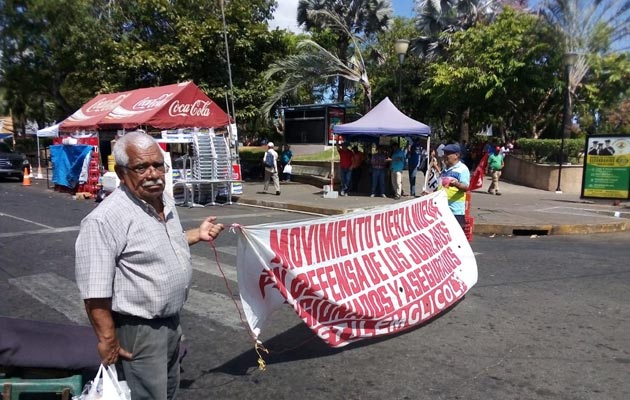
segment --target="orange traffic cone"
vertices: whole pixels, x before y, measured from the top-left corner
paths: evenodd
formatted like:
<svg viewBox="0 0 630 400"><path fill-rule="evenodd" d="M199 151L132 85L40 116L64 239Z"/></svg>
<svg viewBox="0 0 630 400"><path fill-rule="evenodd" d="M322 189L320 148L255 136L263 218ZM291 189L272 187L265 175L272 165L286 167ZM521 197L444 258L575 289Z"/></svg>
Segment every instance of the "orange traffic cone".
<svg viewBox="0 0 630 400"><path fill-rule="evenodd" d="M23 179L22 186L31 186L30 174L29 176L28 171L28 170L25 166L23 174Z"/></svg>

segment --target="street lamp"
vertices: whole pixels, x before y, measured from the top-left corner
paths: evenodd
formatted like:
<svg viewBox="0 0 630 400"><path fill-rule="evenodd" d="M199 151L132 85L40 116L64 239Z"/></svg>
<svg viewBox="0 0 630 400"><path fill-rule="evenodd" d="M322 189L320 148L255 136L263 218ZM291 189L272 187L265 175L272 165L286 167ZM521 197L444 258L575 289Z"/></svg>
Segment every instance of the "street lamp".
<svg viewBox="0 0 630 400"><path fill-rule="evenodd" d="M564 54L563 58L565 70L564 74L565 80L563 114L562 129L560 151L559 162L558 177L556 193L560 194L562 193L561 186L562 166L564 161L564 151L565 139L569 137L572 123L571 112L570 76L571 70L577 59L578 55L572 51Z"/></svg>
<svg viewBox="0 0 630 400"><path fill-rule="evenodd" d="M398 56L399 64L399 84L398 103L398 107L401 108L402 86L402 65L409 46L410 41L405 39L397 39L395 43L395 51Z"/></svg>

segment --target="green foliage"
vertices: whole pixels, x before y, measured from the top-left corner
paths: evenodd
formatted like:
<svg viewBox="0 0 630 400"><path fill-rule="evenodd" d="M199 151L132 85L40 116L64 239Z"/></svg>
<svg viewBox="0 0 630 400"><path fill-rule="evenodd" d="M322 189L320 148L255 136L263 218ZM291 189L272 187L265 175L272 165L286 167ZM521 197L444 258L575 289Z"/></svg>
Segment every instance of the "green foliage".
<svg viewBox="0 0 630 400"><path fill-rule="evenodd" d="M531 158L536 162L556 162L559 158L560 150L562 143L561 139L530 139L522 138L517 140L517 145L520 154L524 155ZM565 139L564 144L564 152L569 160L576 160L580 158L580 154L584 152L586 142L584 138L576 139Z"/></svg>
<svg viewBox="0 0 630 400"><path fill-rule="evenodd" d="M247 147L239 147L239 157L241 160L254 161L260 161L264 152L265 152L266 148L262 146L255 147L251 146Z"/></svg>
<svg viewBox="0 0 630 400"><path fill-rule="evenodd" d="M193 80L221 106L229 87L228 70L220 2L188 0L174 2L163 0L130 1L88 0L25 0L0 2L0 42L2 81L8 103L17 121L36 118L40 123L63 119L96 94ZM284 55L288 44L286 31L268 29L267 21L272 18L275 0L232 0L224 3L235 98L236 119L243 130L258 130L262 128L247 126L260 106L269 95L271 87L262 75L270 63ZM58 106L49 112L48 103Z"/></svg>
<svg viewBox="0 0 630 400"><path fill-rule="evenodd" d="M542 120L541 107L546 108L549 94L562 84L556 76L557 69L554 63L553 39L550 31L541 28L534 16L515 12L507 8L492 24L475 26L454 36L447 60L432 64L429 68L429 77L423 84L423 93L431 99L432 111L447 110L458 116L464 109L470 109L470 124L478 129L491 122L505 132L522 126L529 130Z"/></svg>

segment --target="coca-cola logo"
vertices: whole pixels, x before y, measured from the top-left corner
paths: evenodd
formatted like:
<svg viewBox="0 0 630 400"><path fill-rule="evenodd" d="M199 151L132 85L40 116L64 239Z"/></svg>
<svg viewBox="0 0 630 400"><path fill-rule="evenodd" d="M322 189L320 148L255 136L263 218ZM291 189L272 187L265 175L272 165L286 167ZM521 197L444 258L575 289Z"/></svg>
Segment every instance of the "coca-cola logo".
<svg viewBox="0 0 630 400"><path fill-rule="evenodd" d="M168 94L163 94L156 98L147 97L143 99L136 102L132 108L134 110L146 110L161 107L175 94L171 93L166 93Z"/></svg>
<svg viewBox="0 0 630 400"><path fill-rule="evenodd" d="M202 117L206 117L210 116L211 110L210 112L211 101L197 100L192 103L182 103L178 100L174 100L169 107L169 116L185 116Z"/></svg>
<svg viewBox="0 0 630 400"><path fill-rule="evenodd" d="M99 113L112 110L123 102L130 94L123 94L111 99L104 98L96 102L87 108L86 112L91 113Z"/></svg>

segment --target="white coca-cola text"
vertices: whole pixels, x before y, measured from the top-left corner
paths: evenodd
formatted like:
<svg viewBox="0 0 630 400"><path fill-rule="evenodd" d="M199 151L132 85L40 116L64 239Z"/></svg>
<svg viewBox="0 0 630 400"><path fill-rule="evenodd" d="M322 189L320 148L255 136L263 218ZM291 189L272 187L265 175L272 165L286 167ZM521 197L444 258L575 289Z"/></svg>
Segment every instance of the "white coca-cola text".
<svg viewBox="0 0 630 400"><path fill-rule="evenodd" d="M125 100L130 94L123 94L111 99L102 99L93 104L87 108L86 112L90 113L95 112L93 113L98 113L106 111L111 111Z"/></svg>
<svg viewBox="0 0 630 400"><path fill-rule="evenodd" d="M132 108L134 110L145 110L157 108L162 106L173 97L174 93L167 93L163 94L156 98L150 98L148 97L136 102Z"/></svg>
<svg viewBox="0 0 630 400"><path fill-rule="evenodd" d="M187 116L200 117L206 117L210 116L210 109L211 101L197 100L192 103L180 103L179 100L175 100L171 104L169 108L169 116Z"/></svg>

